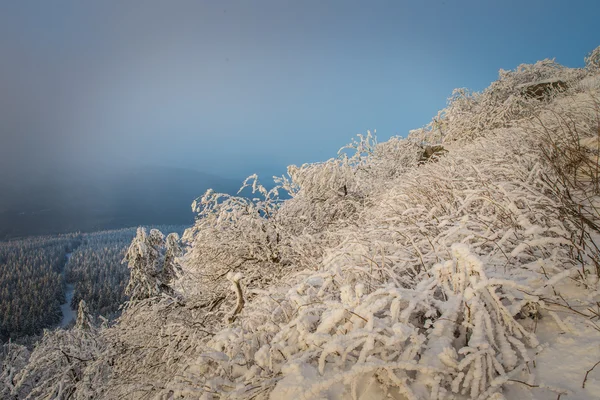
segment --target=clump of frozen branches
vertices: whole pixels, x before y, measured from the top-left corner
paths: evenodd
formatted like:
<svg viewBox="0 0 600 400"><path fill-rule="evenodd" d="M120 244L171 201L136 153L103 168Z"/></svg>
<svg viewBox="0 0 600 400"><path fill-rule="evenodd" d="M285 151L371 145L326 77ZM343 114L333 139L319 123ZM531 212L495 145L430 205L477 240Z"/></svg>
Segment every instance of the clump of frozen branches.
<svg viewBox="0 0 600 400"><path fill-rule="evenodd" d="M425 128L413 131L410 136L414 141L441 142L461 140L471 140L482 135L489 130L513 126L515 121L532 116L544 102L537 98L529 96L527 88L538 83L544 85L545 99L551 99L572 86L585 76L585 72L578 69L570 69L562 66L551 60L546 59L533 64L521 64L513 71L500 70L498 80L493 83L481 93L473 92L463 88L455 89L448 101L448 106L439 112L437 116Z"/></svg>
<svg viewBox="0 0 600 400"><path fill-rule="evenodd" d="M8 342L3 344L0 353L0 397L7 399L13 397L16 390L15 386L17 382L14 380L18 375L26 366L29 360L30 352L25 346L8 341Z"/></svg>
<svg viewBox="0 0 600 400"><path fill-rule="evenodd" d="M520 372L526 362L531 360L525 348L538 346L537 338L515 320L513 313L515 311L505 293L512 288L531 291L529 287L521 287L512 280L488 279L480 259L470 252L467 245L452 245L453 260L435 266L433 272L437 286L448 300L441 316L435 323L430 339L431 345L423 356L422 361L430 360L435 365L440 362L453 370L446 379L451 378L450 386L442 387L443 379L430 375L423 378L428 382L441 399L443 394L440 389L448 390L475 398L487 398L494 392L515 372ZM422 283L420 287L426 287L427 283Z"/></svg>
<svg viewBox="0 0 600 400"><path fill-rule="evenodd" d="M302 229L297 233L319 233L328 228L333 224L341 225L357 214L363 206L370 188L370 182L360 176L371 162L378 144L375 134L368 131L366 135L360 135L338 151L338 157L321 163L304 164L300 167L294 166L289 166L287 175L276 179L277 183L291 195L292 199L285 202L282 212L282 218L288 219L287 224Z"/></svg>
<svg viewBox="0 0 600 400"><path fill-rule="evenodd" d="M27 366L20 371L14 378L14 386L11 391L11 395L17 398L44 398L61 399L76 398L80 395L85 399L86 369L100 358L104 350L104 343L95 329L77 329L63 330L59 329L54 331L45 331L43 337L36 345L29 359Z"/></svg>
<svg viewBox="0 0 600 400"><path fill-rule="evenodd" d="M258 281L265 282L271 279L288 264L287 237L281 228L277 215L280 205L277 187L269 191L261 185L255 174L246 179L240 191L249 186L252 190L252 195L257 197L250 198L219 193L209 190L200 198L195 201L192 207L198 214L194 226L186 231L183 238L191 247L186 256L186 280L181 282L183 293L201 298L203 303L210 297L214 299L230 291L226 276L228 272L243 272L249 282Z"/></svg>
<svg viewBox="0 0 600 400"><path fill-rule="evenodd" d="M366 135L359 135L349 144L341 148L338 155L347 158L349 164L354 167L356 178L360 183L363 192L372 194L393 179L417 165L423 152L423 144L397 137L393 137L385 142L379 143L374 135L369 130Z"/></svg>
<svg viewBox="0 0 600 400"><path fill-rule="evenodd" d="M326 229L332 224L351 218L361 207L364 195L361 190L360 184L356 176L356 169L345 156L321 163L305 164L299 167L293 166L288 167L288 173L289 179L285 184L293 188L291 193L293 197L284 204L282 212L282 218L289 219L291 224L299 229L298 233L318 233Z"/></svg>
<svg viewBox="0 0 600 400"><path fill-rule="evenodd" d="M586 67L587 68L594 71L600 69L600 46L598 47L597 47L588 54L584 59Z"/></svg>
<svg viewBox="0 0 600 400"><path fill-rule="evenodd" d="M461 393L473 398L500 390L501 385L529 359L526 348L538 345L534 335L525 330L513 317L519 300L509 300L505 292L519 286L512 282L488 278L479 259L470 253L467 246L457 244L453 249L453 259L434 267L432 276L410 289L383 282L368 291L362 283L352 284L360 271L353 268L336 269L306 277L285 293L268 292L251 304L253 318L221 332L207 343L211 351L201 355L172 386L176 394L203 393L217 393L228 398L247 398L269 393L276 398L317 398L321 396L354 396L369 389L383 397L387 394L412 398L444 398L444 393Z"/></svg>
<svg viewBox="0 0 600 400"><path fill-rule="evenodd" d="M105 375L103 380L93 384L97 389L110 393L115 398L151 398L168 392L167 382L180 373L185 365L195 358L200 351L204 351L203 343L217 330L219 322L206 317L206 310L197 304L183 304L173 297L163 296L158 298L142 300L131 305L123 312L116 325L103 332L102 338L109 344L103 354L102 360L97 365L99 371L96 375Z"/></svg>
<svg viewBox="0 0 600 400"><path fill-rule="evenodd" d="M533 119L531 128L542 138L540 147L548 170L541 176L548 189L560 201L558 209L562 217L570 221L570 237L574 250L574 257L581 265L582 278L587 275L592 266L596 280L600 274L600 251L594 237L600 234L600 93L590 91L567 101L555 102Z"/></svg>

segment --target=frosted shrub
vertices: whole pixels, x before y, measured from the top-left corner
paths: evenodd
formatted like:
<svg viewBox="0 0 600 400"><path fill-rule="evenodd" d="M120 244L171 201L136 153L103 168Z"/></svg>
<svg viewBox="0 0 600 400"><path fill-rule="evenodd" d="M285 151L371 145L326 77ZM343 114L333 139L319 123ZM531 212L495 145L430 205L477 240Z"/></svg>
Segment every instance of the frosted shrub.
<svg viewBox="0 0 600 400"><path fill-rule="evenodd" d="M388 185L390 180L399 178L404 173L417 165L420 157L423 152L423 147L414 141L405 139L398 137L392 137L388 141L376 144L365 163L358 168L359 177L364 181L363 185L368 188L370 193L379 190Z"/></svg>
<svg viewBox="0 0 600 400"><path fill-rule="evenodd" d="M375 135L368 131L366 135L360 135L338 151L338 157L322 163L303 164L301 167L289 166L287 176L275 179L282 188L288 191L292 199L285 202L282 212L282 218L290 218L286 225L302 227L302 232L317 233L329 228L331 224L340 225L347 224L349 219L356 215L363 206L367 195L373 185L364 174L371 166L378 143Z"/></svg>
<svg viewBox="0 0 600 400"><path fill-rule="evenodd" d="M177 375L188 362L196 357L198 351L204 350L203 341L217 329L221 321L206 316L206 311L194 303L187 305L170 296L162 296L154 299L150 298L133 303L125 310L115 326L103 332L102 338L111 345L104 352L103 363L98 363L97 367L99 371L91 376L106 374L103 381L93 383L98 389L111 394L112 398L126 398L132 395L136 397L151 397L163 392L166 384L173 376Z"/></svg>
<svg viewBox="0 0 600 400"><path fill-rule="evenodd" d="M512 374L520 371L529 358L526 348L537 346L536 338L514 319L513 314L521 305L507 298L505 292L514 288L532 290L507 281L488 279L481 263L463 244L452 247L454 259L433 267L433 277L424 280L412 290L388 284L379 285L367 294L363 284L348 285L356 271L351 268L312 275L290 289L284 297L271 292L267 297L277 306L270 316L259 305L269 299L257 299L251 310L256 318L221 332L206 344L213 350L202 355L177 386L182 394L202 389L231 398L250 397L273 390L271 398L319 398L323 396L355 396L368 386L374 394L434 399L445 398L445 393L461 393L473 398L500 390L501 386ZM198 386L189 386L191 382L203 383Z"/></svg>
<svg viewBox="0 0 600 400"><path fill-rule="evenodd" d="M286 264L287 237L281 228L277 219L277 215L280 204L278 197L277 187L268 192L259 182L254 174L246 180L240 191L248 187L252 187L252 194L259 197L249 198L219 193L209 190L193 204L193 208L198 214L195 224L184 233L183 240L192 247L185 257L187 266L185 271L186 277L183 283L185 293L197 295L204 298L208 295L219 295L229 292L229 284L225 278L228 272L243 272L248 280L268 281L273 278L275 273Z"/></svg>
<svg viewBox="0 0 600 400"><path fill-rule="evenodd" d="M515 121L532 116L542 104L538 99L526 97L523 92L527 85L543 81L556 79L562 81L568 87L572 86L586 74L582 70L565 68L552 60L547 59L533 64L521 64L513 71L500 70L498 80L493 83L481 93L473 92L463 88L455 89L448 101L448 106L439 112L436 118L423 129L412 131L410 138L414 140L435 139L443 141L468 140L481 136L488 130L513 126ZM549 98L557 96L560 92L549 89Z"/></svg>
<svg viewBox="0 0 600 400"><path fill-rule="evenodd" d="M600 69L600 46L598 47L597 47L588 54L584 59L586 67L590 70L596 70Z"/></svg>
<svg viewBox="0 0 600 400"><path fill-rule="evenodd" d="M520 372L524 362L531 361L525 348L538 346L537 339L515 320L507 304L507 299L501 291L519 287L513 281L489 280L486 275L481 262L465 245L453 245L452 249L454 260L437 265L434 270L436 284L447 299L447 303L439 320L435 322L431 337L432 343L422 360L440 362L454 370L449 374L452 378L450 389L454 392L468 395L473 399L485 393L484 399L499 388L514 371ZM435 392L437 382L435 378L428 377ZM522 290L532 291L525 286ZM464 346L456 346L457 341ZM443 399L442 392L437 395Z"/></svg>
<svg viewBox="0 0 600 400"><path fill-rule="evenodd" d="M541 137L541 147L543 159L548 171L541 176L549 191L559 200L558 211L564 219L571 222L568 226L570 233L569 238L576 254L575 258L581 265L582 277L586 277L592 268L596 279L600 276L600 251L595 237L600 233L600 154L600 94L592 92L577 95L577 101L558 102L543 110L531 123L531 129Z"/></svg>
<svg viewBox="0 0 600 400"><path fill-rule="evenodd" d="M3 398L10 398L12 393L17 393L15 386L16 382L15 379L27 364L30 356L30 352L26 347L9 341L9 342L3 344L0 350L0 360L1 364L0 368L0 396Z"/></svg>
<svg viewBox="0 0 600 400"><path fill-rule="evenodd" d="M45 331L41 340L37 343L26 367L14 378L15 384L11 392L14 397L31 399L38 398L66 399L75 397L77 389L85 384L85 369L97 360L103 352L104 345L95 330L80 329L63 330L59 329L54 331ZM82 388L80 393L85 392Z"/></svg>
<svg viewBox="0 0 600 400"><path fill-rule="evenodd" d="M288 168L289 182L296 189L292 191L292 199L288 200L282 208L282 218L289 220L289 226L298 228L297 234L304 233L316 233L321 232L333 223L342 223L356 214L362 206L364 196L357 178L355 168L345 159L332 159L323 163L305 164L299 167L292 166Z"/></svg>

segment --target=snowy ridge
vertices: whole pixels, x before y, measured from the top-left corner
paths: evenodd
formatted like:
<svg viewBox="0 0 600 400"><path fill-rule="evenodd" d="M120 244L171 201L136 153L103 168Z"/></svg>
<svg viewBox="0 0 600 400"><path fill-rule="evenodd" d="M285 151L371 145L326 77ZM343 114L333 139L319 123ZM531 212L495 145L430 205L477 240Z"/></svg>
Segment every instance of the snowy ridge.
<svg viewBox="0 0 600 400"><path fill-rule="evenodd" d="M328 162L291 166L276 188L268 192L253 175L243 185L256 199L208 192L192 205L200 217L183 236L184 252L168 273L154 273L174 261L141 236L134 240L128 261L152 258L143 268L132 267L132 287L152 277L153 290L130 301L118 323L111 327L76 327L68 333L48 332L26 363L28 353L14 344L5 345L2 394L16 398L44 395L53 398L323 399L587 399L600 397L600 347L599 302L600 242L599 181L600 133L599 48L589 55L586 69L568 69L547 60L505 72L483 93L458 90L429 126L379 144L371 133L359 137ZM568 83L568 90L549 91L544 99L523 97L520 85L556 78ZM424 149L435 144L446 150L423 160ZM279 191L287 191L291 199L279 201ZM62 360L54 366L48 362L53 356Z"/></svg>

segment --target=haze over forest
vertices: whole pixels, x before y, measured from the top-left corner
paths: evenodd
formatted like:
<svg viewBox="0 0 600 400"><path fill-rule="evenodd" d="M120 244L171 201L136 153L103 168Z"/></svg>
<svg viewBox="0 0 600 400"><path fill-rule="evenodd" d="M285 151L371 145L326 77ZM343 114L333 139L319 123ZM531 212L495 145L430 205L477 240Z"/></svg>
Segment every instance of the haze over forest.
<svg viewBox="0 0 600 400"><path fill-rule="evenodd" d="M191 222L190 202L218 179L233 179L220 187L232 192L246 176L256 172L266 184L273 175L283 174L287 165L327 160L356 134L376 129L380 141L426 124L456 86L481 90L497 77L497 70L550 57L567 66L582 66L581 56L597 45L597 38L589 32L596 23L596 12L579 12L596 2L572 2L514 1L496 2L462 1L457 5L444 1L400 2L378 1L366 7L361 1L255 2L84 2L63 0L55 2L22 1L0 3L0 186L0 237L38 233L124 226L119 211L130 213L159 188L145 188L132 198L130 180L148 166L164 180L192 180L184 191L173 192L179 210L166 200L153 199L156 209L140 206L147 219L129 219L129 223ZM90 223L66 216L57 204L93 219ZM37 217L22 224L15 215L37 213ZM162 221L175 212L177 221ZM104 209L99 218L92 210Z"/></svg>

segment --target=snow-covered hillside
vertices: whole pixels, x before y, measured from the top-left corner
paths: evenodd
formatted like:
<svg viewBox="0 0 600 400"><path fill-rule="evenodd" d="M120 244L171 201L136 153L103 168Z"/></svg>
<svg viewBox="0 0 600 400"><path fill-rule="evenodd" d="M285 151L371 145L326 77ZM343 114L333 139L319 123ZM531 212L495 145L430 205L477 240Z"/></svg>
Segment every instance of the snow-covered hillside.
<svg viewBox="0 0 600 400"><path fill-rule="evenodd" d="M199 217L178 244L177 236L139 230L127 256L132 273L131 301L115 326L89 326L83 305L73 330L48 332L32 352L16 344L4 344L0 392L3 398L324 399L600 399L600 89L600 47L588 56L585 69L568 69L548 60L500 72L499 79L481 94L456 89L445 108L424 128L379 144L373 134L361 136L328 162L290 167L275 189L266 191L255 176L248 178L240 198L209 191L192 205ZM285 191L291 198L281 202L277 193Z"/></svg>

